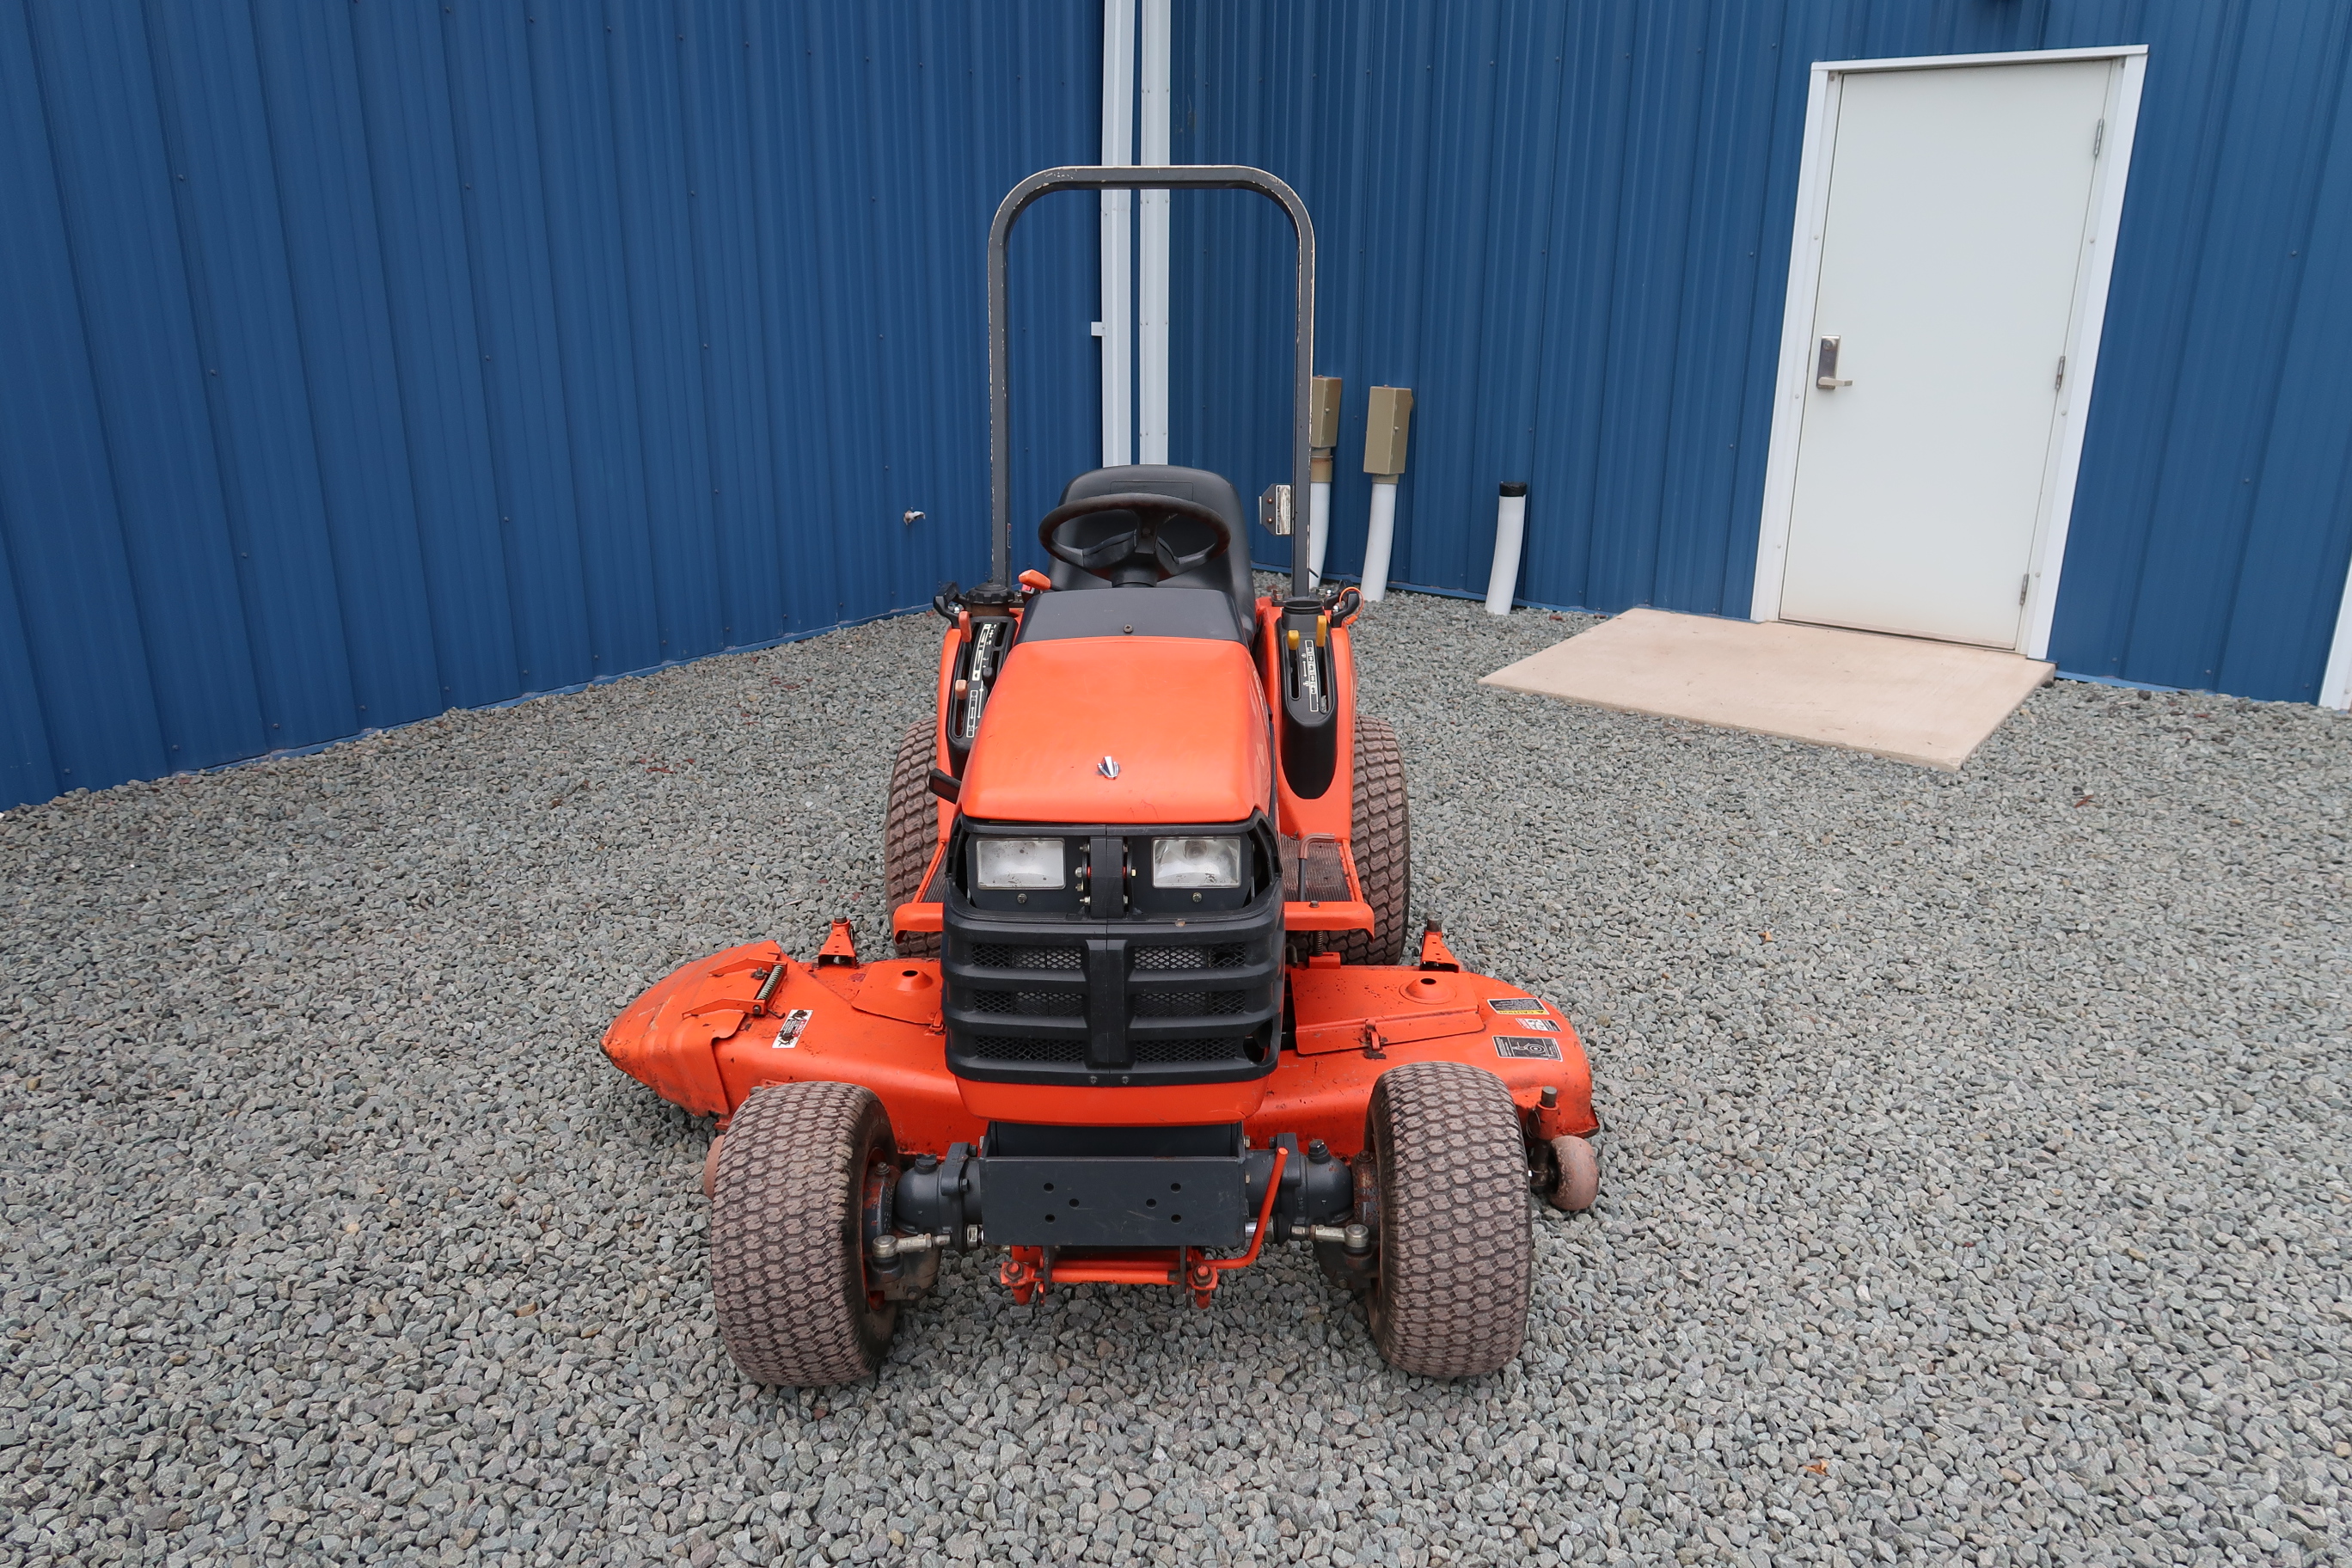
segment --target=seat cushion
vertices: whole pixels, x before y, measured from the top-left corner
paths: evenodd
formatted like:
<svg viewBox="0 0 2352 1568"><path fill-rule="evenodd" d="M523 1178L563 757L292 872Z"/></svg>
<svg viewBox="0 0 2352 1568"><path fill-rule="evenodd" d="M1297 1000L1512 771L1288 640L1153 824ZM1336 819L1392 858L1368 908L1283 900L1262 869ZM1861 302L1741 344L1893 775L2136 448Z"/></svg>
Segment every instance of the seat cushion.
<svg viewBox="0 0 2352 1568"><path fill-rule="evenodd" d="M1174 576L1160 586L1215 589L1225 595L1232 607L1237 633L1247 641L1253 629L1255 593L1250 573L1251 523L1231 482L1208 470L1162 465L1138 465L1094 469L1069 481L1061 498L1063 504L1089 497L1133 491L1164 495L1206 504L1226 521L1234 538L1226 553L1194 570ZM1128 513L1108 513L1074 521L1063 537L1082 546L1134 525ZM1209 528L1190 519L1175 518L1163 531L1171 548L1180 555L1210 543ZM1049 575L1056 589L1113 589L1111 583L1056 560L1050 563Z"/></svg>

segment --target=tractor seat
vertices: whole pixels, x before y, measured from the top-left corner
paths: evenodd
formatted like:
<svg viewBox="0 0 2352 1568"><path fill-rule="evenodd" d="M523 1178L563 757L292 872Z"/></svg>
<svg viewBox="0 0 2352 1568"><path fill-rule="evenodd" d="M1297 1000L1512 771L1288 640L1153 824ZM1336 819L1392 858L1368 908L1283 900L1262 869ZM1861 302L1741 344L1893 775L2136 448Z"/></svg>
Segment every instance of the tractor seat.
<svg viewBox="0 0 2352 1568"><path fill-rule="evenodd" d="M1055 591L1105 590L1132 598L1171 589L1212 590L1222 595L1231 609L1230 632L1171 631L1155 635L1230 635L1246 643L1255 628L1255 594L1250 567L1251 524L1231 483L1214 472L1158 464L1093 469L1072 479L1063 492L1061 502L1125 491L1161 494L1206 504L1225 520L1234 535L1230 549L1222 556L1152 587L1119 587L1057 560L1049 563L1050 579ZM1128 513L1108 513L1073 521L1062 538L1083 546L1135 525ZM1180 554L1210 543L1208 528L1188 519L1171 519L1162 533ZM1166 618L1187 625L1200 625L1197 616L1181 612ZM1134 620L1130 616L1106 629L1111 636ZM1136 624L1136 635L1146 635L1142 624Z"/></svg>

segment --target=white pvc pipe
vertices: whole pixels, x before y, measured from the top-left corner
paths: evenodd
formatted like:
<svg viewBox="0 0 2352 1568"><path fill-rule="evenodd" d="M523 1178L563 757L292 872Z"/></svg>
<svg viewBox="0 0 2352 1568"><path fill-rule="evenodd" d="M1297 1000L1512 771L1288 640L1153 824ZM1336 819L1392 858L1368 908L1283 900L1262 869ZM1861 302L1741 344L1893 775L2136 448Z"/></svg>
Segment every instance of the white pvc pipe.
<svg viewBox="0 0 2352 1568"><path fill-rule="evenodd" d="M1522 551L1526 504L1526 486L1505 484L1498 498L1496 545L1486 604L1487 614L1506 617L1511 610Z"/></svg>
<svg viewBox="0 0 2352 1568"><path fill-rule="evenodd" d="M1372 485L1369 526L1360 584L1361 596L1375 603L1384 598L1391 552L1396 491L1396 483L1376 480Z"/></svg>
<svg viewBox="0 0 2352 1568"><path fill-rule="evenodd" d="M1308 552L1309 584L1311 588L1320 588L1329 530L1330 483L1326 480L1310 483Z"/></svg>

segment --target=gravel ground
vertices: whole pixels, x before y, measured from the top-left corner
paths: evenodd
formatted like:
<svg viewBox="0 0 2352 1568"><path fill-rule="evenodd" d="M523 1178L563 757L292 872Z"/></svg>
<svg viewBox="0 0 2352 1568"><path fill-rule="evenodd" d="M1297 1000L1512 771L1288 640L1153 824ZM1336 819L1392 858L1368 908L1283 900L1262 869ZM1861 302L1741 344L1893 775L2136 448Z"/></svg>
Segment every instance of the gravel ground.
<svg viewBox="0 0 2352 1568"><path fill-rule="evenodd" d="M66 799L0 817L0 1562L2307 1562L2352 1556L2346 868L2352 723L2313 710L2063 684L2039 693L1960 775L1477 689L1474 677L1589 623L1402 595L1367 615L1366 693L1406 739L1420 889L1468 960L1569 1005L1591 1042L1605 1122L1602 1204L1589 1216L1540 1215L1534 1328L1515 1366L1466 1386L1394 1375L1303 1255L1274 1258L1196 1313L1161 1292L1077 1290L1018 1308L967 1261L911 1316L877 1383L814 1396L747 1389L713 1332L698 1173L709 1132L609 1068L594 1042L614 1011L677 963L764 933L812 949L835 911L879 931L878 829L890 743L928 699L934 631L908 618L499 711L456 715L314 756Z"/></svg>

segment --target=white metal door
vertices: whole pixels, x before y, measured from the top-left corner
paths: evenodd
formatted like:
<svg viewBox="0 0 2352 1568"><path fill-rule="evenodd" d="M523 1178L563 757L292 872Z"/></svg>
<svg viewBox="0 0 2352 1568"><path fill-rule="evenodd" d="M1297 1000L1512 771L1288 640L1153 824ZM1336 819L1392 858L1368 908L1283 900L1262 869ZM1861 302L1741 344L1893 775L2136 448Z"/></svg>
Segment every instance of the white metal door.
<svg viewBox="0 0 2352 1568"><path fill-rule="evenodd" d="M2094 177L2115 59L1846 74L1837 84L1834 138L1780 609L1781 617L2016 648L2031 567L2055 479L2062 370L2091 229Z"/></svg>

